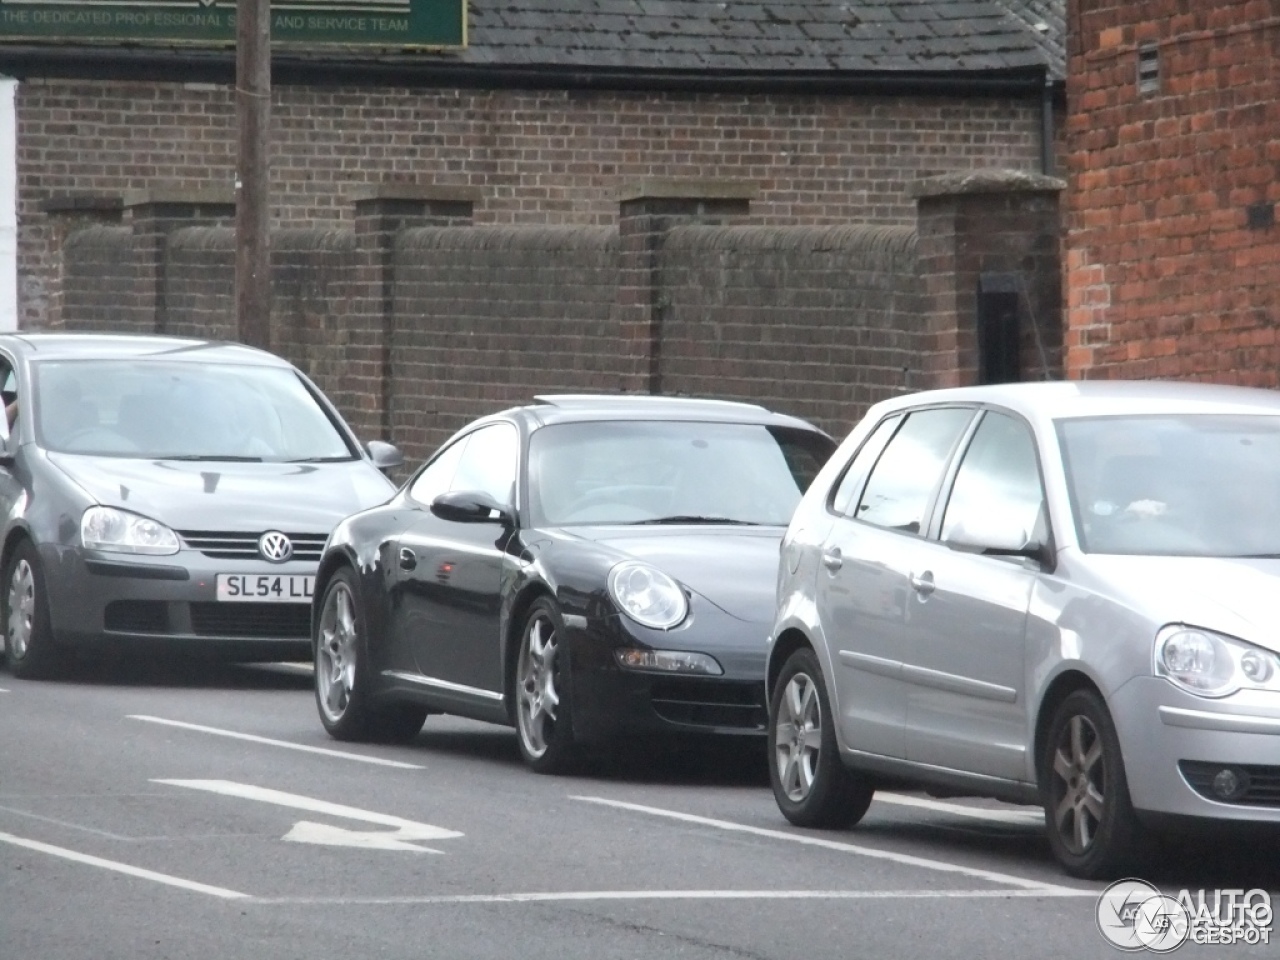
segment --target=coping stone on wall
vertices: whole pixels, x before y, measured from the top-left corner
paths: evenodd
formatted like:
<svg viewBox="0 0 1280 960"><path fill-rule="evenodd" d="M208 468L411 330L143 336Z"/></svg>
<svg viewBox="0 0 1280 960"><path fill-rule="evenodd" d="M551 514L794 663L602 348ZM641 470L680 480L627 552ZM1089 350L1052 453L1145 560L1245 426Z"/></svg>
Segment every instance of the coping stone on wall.
<svg viewBox="0 0 1280 960"><path fill-rule="evenodd" d="M909 187L909 195L916 199L958 195L1057 192L1065 190L1066 182L1060 178L1018 170L993 168L944 174L919 181Z"/></svg>
<svg viewBox="0 0 1280 960"><path fill-rule="evenodd" d="M810 226L715 226L691 225L671 230L667 244L668 250L742 250L746 249L813 252L836 249L862 249L892 253L906 253L914 250L917 237L914 227L879 225L838 224Z"/></svg>
<svg viewBox="0 0 1280 960"><path fill-rule="evenodd" d="M401 248L422 250L435 249L508 250L532 247L549 250L612 248L616 245L616 228L601 226L544 225L483 225L466 227L428 227L414 228L404 232L399 242Z"/></svg>
<svg viewBox="0 0 1280 960"><path fill-rule="evenodd" d="M758 197L759 185L753 182L724 179L695 179L645 178L635 182L621 185L615 192L614 199L619 202L654 199L661 200L675 199L752 200Z"/></svg>
<svg viewBox="0 0 1280 960"><path fill-rule="evenodd" d="M478 187L428 184L388 183L363 185L346 195L347 202L356 203L383 200L412 200L421 201L476 202L483 199L484 191Z"/></svg>
<svg viewBox="0 0 1280 960"><path fill-rule="evenodd" d="M52 196L41 202L40 209L47 214L119 214L124 208L123 197L117 194L76 193Z"/></svg>
<svg viewBox="0 0 1280 960"><path fill-rule="evenodd" d="M158 187L153 189L128 191L123 196L123 206L129 208L151 204L204 206L208 205L235 206L235 197L233 188L193 189L185 189Z"/></svg>

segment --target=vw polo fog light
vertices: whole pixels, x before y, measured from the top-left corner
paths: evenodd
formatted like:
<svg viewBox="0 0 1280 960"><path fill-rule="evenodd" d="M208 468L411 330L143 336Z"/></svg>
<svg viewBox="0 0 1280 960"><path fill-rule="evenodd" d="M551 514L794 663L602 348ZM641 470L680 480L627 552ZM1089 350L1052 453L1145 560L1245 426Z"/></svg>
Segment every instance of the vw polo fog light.
<svg viewBox="0 0 1280 960"><path fill-rule="evenodd" d="M1214 776L1211 786L1212 791L1216 798L1225 801L1235 801L1243 797L1249 791L1250 781L1248 774L1244 771L1231 768L1223 768Z"/></svg>
<svg viewBox="0 0 1280 960"><path fill-rule="evenodd" d="M94 506L84 512L81 523L81 541L86 548L127 553L153 555L167 555L177 553L179 549L179 541L175 533L165 525L149 518L110 507Z"/></svg>
<svg viewBox="0 0 1280 960"><path fill-rule="evenodd" d="M679 651L653 650L634 648L623 648L615 651L615 657L620 666L627 669L712 676L722 675L723 670L715 659L705 654Z"/></svg>
<svg viewBox="0 0 1280 960"><path fill-rule="evenodd" d="M624 561L614 566L609 573L608 582L609 592L621 611L641 625L657 629L669 629L683 621L688 611L688 604L684 593L674 580L651 565L637 561Z"/></svg>
<svg viewBox="0 0 1280 960"><path fill-rule="evenodd" d="M1280 689L1280 658L1274 653L1222 634L1183 625L1169 625L1157 633L1155 649L1155 673L1168 679L1177 686L1200 696L1217 698L1230 695L1242 689Z"/></svg>

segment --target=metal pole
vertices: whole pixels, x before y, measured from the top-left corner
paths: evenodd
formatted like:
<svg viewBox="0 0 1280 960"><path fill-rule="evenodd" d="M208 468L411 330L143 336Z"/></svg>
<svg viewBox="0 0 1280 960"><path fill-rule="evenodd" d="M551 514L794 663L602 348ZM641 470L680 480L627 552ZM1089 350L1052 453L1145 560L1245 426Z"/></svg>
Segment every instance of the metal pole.
<svg viewBox="0 0 1280 960"><path fill-rule="evenodd" d="M236 106L238 126L238 158L236 184L236 308L239 339L246 344L269 349L271 338L270 322L271 308L268 162L270 109L270 17L269 0L237 0L236 83Z"/></svg>

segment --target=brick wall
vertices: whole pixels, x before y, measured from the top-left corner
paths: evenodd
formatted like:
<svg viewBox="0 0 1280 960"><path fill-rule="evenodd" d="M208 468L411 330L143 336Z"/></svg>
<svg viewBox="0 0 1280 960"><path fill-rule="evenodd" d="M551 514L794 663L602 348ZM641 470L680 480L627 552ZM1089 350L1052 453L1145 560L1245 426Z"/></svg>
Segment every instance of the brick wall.
<svg viewBox="0 0 1280 960"><path fill-rule="evenodd" d="M391 439L416 463L468 420L529 399L538 392L634 391L741 398L809 419L842 436L871 403L905 389L975 380L971 331L977 279L988 267L1016 275L1028 309L1053 309L1058 287L1056 181L1009 172L929 182L919 203L918 226L732 226L751 214L732 184L649 184L629 191L620 204L620 227L465 225L466 203L447 197L381 197L358 200L354 228L278 230L273 237L272 345L317 381L364 439ZM235 231L227 226L176 226L175 212L205 221L220 208L174 200L140 202L128 226L87 225L72 234L64 249L65 311L79 328L154 330L200 337L233 337ZM1039 319L1054 330L1057 314ZM416 226L432 219L452 226Z"/></svg>
<svg viewBox="0 0 1280 960"><path fill-rule="evenodd" d="M909 381L906 371L919 364L922 306L918 286L915 233L910 227L729 227L683 226L671 231L660 256L661 285L667 305L661 321L661 391L749 400L808 419L841 437L871 403L897 392Z"/></svg>
<svg viewBox="0 0 1280 960"><path fill-rule="evenodd" d="M273 222L279 228L351 225L351 195L370 184L393 182L472 188L476 223L606 226L617 222L617 188L644 177L720 178L754 182L760 188L752 204L753 221L763 225L910 224L915 210L907 187L921 177L987 165L1035 171L1040 161L1040 104L1027 101L889 97L742 96L710 94L321 88L279 85L273 88L271 171ZM88 195L115 199L132 190L230 192L234 176L235 118L231 90L221 85L111 81L31 80L20 84L17 95L20 239L20 325L29 328L62 324L55 297L59 239L43 207L50 198Z"/></svg>
<svg viewBox="0 0 1280 960"><path fill-rule="evenodd" d="M1280 387L1280 231L1275 222L1275 205L1280 199L1280 141L1280 4L1272 0L1223 0L1214 3L1156 0L1138 4L1109 0L1070 0L1067 232L1067 371L1074 377L1188 378ZM1139 91L1139 60L1159 71L1150 92Z"/></svg>

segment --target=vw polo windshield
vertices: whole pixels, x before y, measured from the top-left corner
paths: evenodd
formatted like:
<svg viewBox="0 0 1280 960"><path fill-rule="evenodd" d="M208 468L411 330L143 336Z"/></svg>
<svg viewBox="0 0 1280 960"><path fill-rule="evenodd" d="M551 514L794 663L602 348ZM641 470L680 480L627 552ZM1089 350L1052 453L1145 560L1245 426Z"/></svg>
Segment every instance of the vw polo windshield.
<svg viewBox="0 0 1280 960"><path fill-rule="evenodd" d="M354 459L356 455L324 408L295 372L284 367L113 359L107 360L44 361L36 368L34 408L37 438L42 447L53 452L130 458L229 461L288 461L330 459Z"/></svg>
<svg viewBox="0 0 1280 960"><path fill-rule="evenodd" d="M1268 415L1179 414L1171 415L1101 417L1061 421L1058 426L1079 542L1087 553L1224 557L1280 557L1280 417Z"/></svg>

